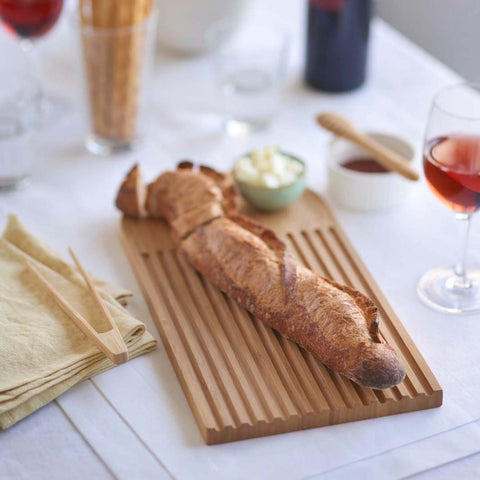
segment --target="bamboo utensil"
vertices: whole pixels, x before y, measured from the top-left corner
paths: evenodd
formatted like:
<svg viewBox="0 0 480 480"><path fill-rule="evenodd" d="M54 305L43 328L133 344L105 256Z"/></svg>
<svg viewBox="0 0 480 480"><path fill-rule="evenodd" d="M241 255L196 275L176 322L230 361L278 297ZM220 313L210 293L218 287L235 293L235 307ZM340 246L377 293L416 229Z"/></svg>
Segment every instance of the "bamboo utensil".
<svg viewBox="0 0 480 480"><path fill-rule="evenodd" d="M27 261L27 266L45 288L56 303L64 312L77 326L114 364L119 365L128 361L128 350L123 338L96 288L93 284L89 275L85 270L72 250L69 247L69 252L86 283L92 295L100 309L110 329L110 330L100 333L95 330L82 315L79 314L43 275L32 262Z"/></svg>
<svg viewBox="0 0 480 480"><path fill-rule="evenodd" d="M420 178L418 173L407 160L395 152L385 147L367 135L359 131L345 118L333 112L326 112L318 115L316 119L318 124L327 130L354 143L373 156L375 160L388 170L393 171L412 181L416 181Z"/></svg>

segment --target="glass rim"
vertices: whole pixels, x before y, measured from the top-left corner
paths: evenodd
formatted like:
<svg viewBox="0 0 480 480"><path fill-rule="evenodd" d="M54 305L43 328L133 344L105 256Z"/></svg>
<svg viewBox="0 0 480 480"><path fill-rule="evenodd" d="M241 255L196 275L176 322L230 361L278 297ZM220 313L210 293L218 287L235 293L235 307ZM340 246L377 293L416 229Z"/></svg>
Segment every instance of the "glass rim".
<svg viewBox="0 0 480 480"><path fill-rule="evenodd" d="M204 33L204 40L209 48L215 47L214 42L215 38L222 29L225 29L235 33L237 29L241 30L243 25L247 26L243 28L258 28L278 35L282 48L286 48L291 38L291 32L286 23L284 23L275 19L269 19L266 23L266 17L259 15L246 15L241 22L235 21L228 17L219 18L209 26Z"/></svg>
<svg viewBox="0 0 480 480"><path fill-rule="evenodd" d="M446 94L453 90L458 89L462 87L470 87L477 91L480 96L480 82L475 82L463 81L444 87L434 95L432 102L432 108L436 108L445 114L455 118L466 120L475 121L480 121L480 115L478 116L463 115L458 113L456 113L441 105L440 102L441 97Z"/></svg>

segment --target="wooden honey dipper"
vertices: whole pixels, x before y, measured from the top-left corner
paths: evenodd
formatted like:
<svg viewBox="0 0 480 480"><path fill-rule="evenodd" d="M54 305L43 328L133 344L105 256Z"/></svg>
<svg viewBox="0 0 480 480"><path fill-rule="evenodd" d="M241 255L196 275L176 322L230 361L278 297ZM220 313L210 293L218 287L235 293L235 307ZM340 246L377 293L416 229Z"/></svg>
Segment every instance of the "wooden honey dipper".
<svg viewBox="0 0 480 480"><path fill-rule="evenodd" d="M373 156L376 161L389 171L393 171L412 181L418 181L420 176L407 160L397 153L385 147L367 135L359 131L345 118L333 112L326 112L318 115L316 119L318 124L327 130L354 143Z"/></svg>

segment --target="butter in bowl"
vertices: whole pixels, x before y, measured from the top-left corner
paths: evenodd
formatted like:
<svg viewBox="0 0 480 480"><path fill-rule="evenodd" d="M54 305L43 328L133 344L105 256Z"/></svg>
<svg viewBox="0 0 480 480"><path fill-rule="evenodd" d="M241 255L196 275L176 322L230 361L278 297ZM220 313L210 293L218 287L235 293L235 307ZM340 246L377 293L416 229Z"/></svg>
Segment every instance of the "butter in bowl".
<svg viewBox="0 0 480 480"><path fill-rule="evenodd" d="M236 186L245 200L256 209L264 211L274 211L287 206L299 197L305 189L305 175L306 167L304 162L295 156L280 150L275 146L268 146L251 152L242 157L235 162L232 172Z"/></svg>

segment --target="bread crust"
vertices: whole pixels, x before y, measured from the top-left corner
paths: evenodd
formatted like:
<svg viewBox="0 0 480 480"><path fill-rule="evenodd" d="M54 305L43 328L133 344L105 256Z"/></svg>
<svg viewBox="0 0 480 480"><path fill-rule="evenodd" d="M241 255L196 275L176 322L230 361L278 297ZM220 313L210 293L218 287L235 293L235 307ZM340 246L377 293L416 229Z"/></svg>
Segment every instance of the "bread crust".
<svg viewBox="0 0 480 480"><path fill-rule="evenodd" d="M141 217L145 215L145 187L141 173L137 164L136 163L130 171L129 171L118 192L115 203L118 209L120 209L126 215L134 217Z"/></svg>
<svg viewBox="0 0 480 480"><path fill-rule="evenodd" d="M226 177L205 167L198 173L184 164L179 170L162 174L149 188L147 208L151 216L164 218L170 223L180 251L191 265L213 283L262 321L319 358L325 365L363 386L379 389L388 388L401 382L406 373L395 351L379 337L377 308L367 296L356 290L323 277L297 263L289 253L285 245L274 232L236 212L236 192L230 186Z"/></svg>

